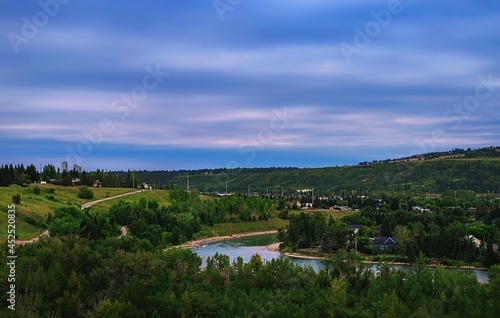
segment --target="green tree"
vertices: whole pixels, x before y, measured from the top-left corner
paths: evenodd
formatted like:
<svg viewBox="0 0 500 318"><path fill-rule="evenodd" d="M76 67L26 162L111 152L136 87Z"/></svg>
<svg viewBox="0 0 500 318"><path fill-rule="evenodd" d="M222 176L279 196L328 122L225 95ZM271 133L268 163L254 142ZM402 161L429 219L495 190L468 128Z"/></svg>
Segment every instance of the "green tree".
<svg viewBox="0 0 500 318"><path fill-rule="evenodd" d="M78 193L78 197L82 199L93 199L94 195L93 191L88 188L87 186L84 186L80 188Z"/></svg>
<svg viewBox="0 0 500 318"><path fill-rule="evenodd" d="M15 204L21 204L21 198L20 194L16 194L12 196L12 202Z"/></svg>

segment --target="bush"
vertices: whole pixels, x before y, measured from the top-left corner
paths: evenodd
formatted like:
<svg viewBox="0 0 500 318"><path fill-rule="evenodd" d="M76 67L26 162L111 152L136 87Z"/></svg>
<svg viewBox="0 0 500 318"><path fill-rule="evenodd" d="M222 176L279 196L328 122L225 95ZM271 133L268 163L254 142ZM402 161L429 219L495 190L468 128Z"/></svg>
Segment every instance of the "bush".
<svg viewBox="0 0 500 318"><path fill-rule="evenodd" d="M37 186L36 185L33 189L33 193L38 195L38 193L39 195L41 191L39 187Z"/></svg>
<svg viewBox="0 0 500 318"><path fill-rule="evenodd" d="M281 210L279 213L279 218L283 219L284 220L288 220L289 218L289 211L287 210Z"/></svg>
<svg viewBox="0 0 500 318"><path fill-rule="evenodd" d="M88 188L89 187L83 186L85 187L81 187L78 194L78 197L82 199L93 199L94 195L93 191Z"/></svg>
<svg viewBox="0 0 500 318"><path fill-rule="evenodd" d="M50 194L54 194L55 192L55 188L49 188L45 190L47 191L46 192Z"/></svg>
<svg viewBox="0 0 500 318"><path fill-rule="evenodd" d="M20 204L21 202L21 198L20 194L16 194L12 196L12 200L14 204Z"/></svg>

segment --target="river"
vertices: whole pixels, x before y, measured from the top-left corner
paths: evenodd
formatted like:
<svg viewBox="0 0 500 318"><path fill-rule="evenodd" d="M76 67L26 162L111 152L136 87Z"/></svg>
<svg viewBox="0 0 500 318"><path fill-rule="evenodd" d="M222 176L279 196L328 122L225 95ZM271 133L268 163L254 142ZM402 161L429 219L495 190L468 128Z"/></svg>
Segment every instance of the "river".
<svg viewBox="0 0 500 318"><path fill-rule="evenodd" d="M227 255L232 261L241 256L245 262L248 262L253 254L259 254L264 261L279 258L287 257L278 252L271 251L267 249L267 246L278 241L276 234L267 234L265 235L251 236L208 244L201 247L193 248L191 250L199 255L205 263L207 257L212 256L216 253ZM290 259L292 263L302 266L309 265L318 271L324 267L321 261L317 260L310 260L291 258ZM469 271L475 274L479 282L484 283L488 282L487 270L469 269L459 269L451 268L448 270L457 271ZM394 265L395 268L406 270L410 269L410 265ZM372 269L376 271L378 266L373 264Z"/></svg>

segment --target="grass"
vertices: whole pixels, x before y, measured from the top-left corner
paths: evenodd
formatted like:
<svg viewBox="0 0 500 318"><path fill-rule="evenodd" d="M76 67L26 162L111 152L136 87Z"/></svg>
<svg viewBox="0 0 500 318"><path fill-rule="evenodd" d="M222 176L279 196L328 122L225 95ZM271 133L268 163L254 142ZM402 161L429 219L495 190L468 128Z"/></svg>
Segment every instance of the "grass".
<svg viewBox="0 0 500 318"><path fill-rule="evenodd" d="M0 200L3 204L0 208L0 242L7 240L7 206L12 203L12 196L19 193L21 197L21 204L16 204L16 234L18 239L23 240L34 238L47 229L46 219L49 214L62 207L72 206L79 208L87 202L134 191L134 189L122 188L92 188L95 197L91 200L80 199L77 195L80 187L65 187L48 184L33 184L26 187L14 185L0 189ZM213 236L276 230L287 226L289 221L274 217L267 221L228 223L217 224L210 227L206 226L196 235L200 238ZM138 201L142 198L158 201L160 206L169 205L169 191L154 190L156 191L147 191L98 203L90 208L99 213L107 213L112 205L121 200L128 202ZM318 210L336 220L356 212L346 212L326 210ZM34 194L34 186L40 188L40 194ZM290 213L299 213L303 211L297 210Z"/></svg>
<svg viewBox="0 0 500 318"><path fill-rule="evenodd" d="M288 226L289 222L290 221L281 219L276 216L266 221L247 222L231 223L224 223L216 224L210 227L206 226L203 227L201 232L196 235L195 239L198 239L215 236L221 236L237 234L275 230ZM348 215L354 214L357 212L345 212L333 210L313 210L321 212L336 219L339 219ZM299 210L295 211L291 210L290 213L299 213L304 211Z"/></svg>
<svg viewBox="0 0 500 318"><path fill-rule="evenodd" d="M237 234L266 231L275 230L288 226L289 221L275 217L271 219L266 221L245 222L233 223L222 223L216 224L212 226L204 226L201 232L197 234L196 239L215 236L223 236Z"/></svg>
<svg viewBox="0 0 500 318"><path fill-rule="evenodd" d="M30 239L39 235L46 229L45 221L48 214L62 207L74 206L80 208L83 203L133 191L133 189L117 188L92 188L94 195L94 199L88 200L78 198L79 187L65 187L48 184L33 184L26 187L15 185L0 188L0 201L2 204L0 207L0 242L7 240L7 217L8 205L13 204L12 199L12 195L19 194L21 197L21 204L16 204L16 234L19 240ZM41 189L40 194L35 194L33 189L36 186ZM104 201L110 206L116 200ZM102 210L108 211L103 208Z"/></svg>
<svg viewBox="0 0 500 318"><path fill-rule="evenodd" d="M324 209L326 210L289 210L290 212L288 213L293 214L298 214L302 212L309 213L319 212L324 214L327 217L331 217L336 220L340 219L346 216L351 215L357 214L358 212L351 211L329 210Z"/></svg>
<svg viewBox="0 0 500 318"><path fill-rule="evenodd" d="M157 200L160 206L166 206L170 204L169 199L169 191L156 190L154 191L147 191L111 200L101 202L96 204L91 207L93 211L104 213L108 212L111 206L119 201L132 202L136 202L143 198L147 200Z"/></svg>

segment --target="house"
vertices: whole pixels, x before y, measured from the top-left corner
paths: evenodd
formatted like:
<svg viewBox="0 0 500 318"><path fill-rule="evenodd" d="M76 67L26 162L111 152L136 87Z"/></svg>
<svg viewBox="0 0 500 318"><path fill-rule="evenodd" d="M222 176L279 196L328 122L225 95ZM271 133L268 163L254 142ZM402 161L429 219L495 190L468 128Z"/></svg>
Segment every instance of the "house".
<svg viewBox="0 0 500 318"><path fill-rule="evenodd" d="M346 211L352 211L352 208L351 208L347 206L343 206L335 205L331 207L328 209L333 210L340 210L345 212Z"/></svg>
<svg viewBox="0 0 500 318"><path fill-rule="evenodd" d="M477 212L477 208L473 207L469 207L468 209L467 207L467 212L472 213L476 213Z"/></svg>
<svg viewBox="0 0 500 318"><path fill-rule="evenodd" d="M431 210L427 208L423 208L418 206L413 206L412 209L415 212L423 213L426 212L431 212Z"/></svg>
<svg viewBox="0 0 500 318"><path fill-rule="evenodd" d="M297 202L297 207L301 208L302 209L311 209L313 208L313 204L310 202L303 203L299 202Z"/></svg>
<svg viewBox="0 0 500 318"><path fill-rule="evenodd" d="M392 252L395 249L396 245L396 239L392 237L383 236L379 236L371 240L370 245L371 246L377 248L377 250L381 252L384 251Z"/></svg>

